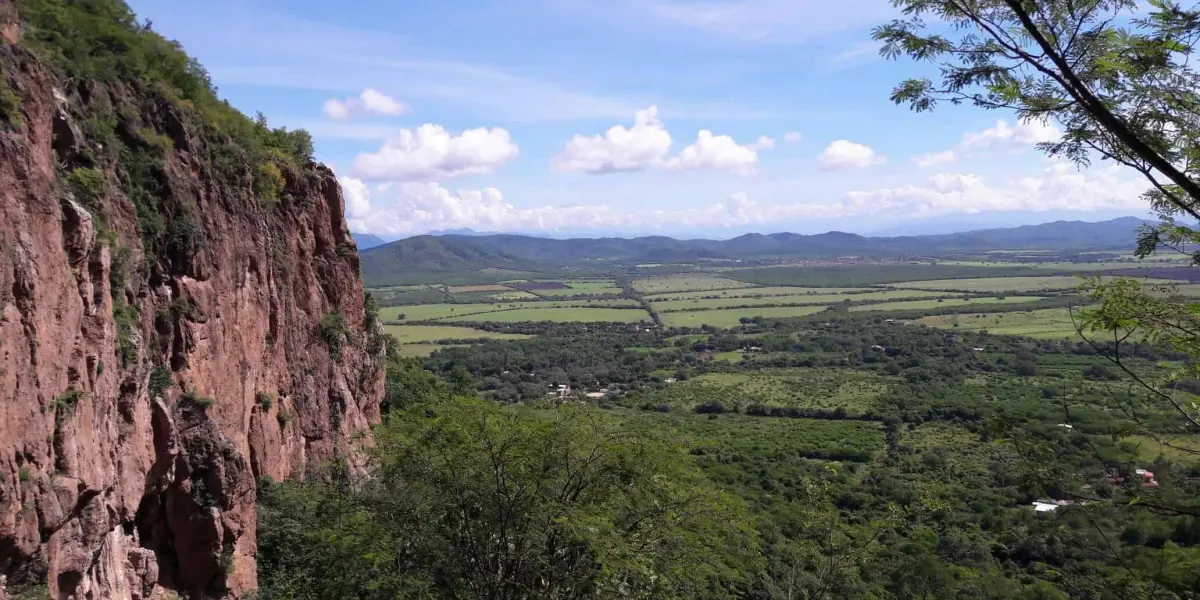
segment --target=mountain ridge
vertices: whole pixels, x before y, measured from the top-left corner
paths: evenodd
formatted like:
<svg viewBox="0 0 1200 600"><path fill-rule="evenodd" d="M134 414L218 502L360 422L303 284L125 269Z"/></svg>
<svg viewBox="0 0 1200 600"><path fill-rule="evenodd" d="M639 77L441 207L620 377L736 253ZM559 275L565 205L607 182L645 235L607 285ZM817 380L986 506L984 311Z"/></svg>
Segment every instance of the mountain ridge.
<svg viewBox="0 0 1200 600"><path fill-rule="evenodd" d="M459 273L489 268L538 271L571 265L661 263L722 260L813 259L853 256L862 258L929 257L1003 250L1044 250L1067 251L1125 250L1133 247L1137 229L1148 222L1133 216L1097 222L1065 221L945 234L913 236L873 237L836 230L817 234L777 233L748 233L727 240L680 239L664 236L577 238L560 239L511 234L475 235L427 235L408 238L365 250L362 254L363 273L368 282L387 280L402 272Z"/></svg>

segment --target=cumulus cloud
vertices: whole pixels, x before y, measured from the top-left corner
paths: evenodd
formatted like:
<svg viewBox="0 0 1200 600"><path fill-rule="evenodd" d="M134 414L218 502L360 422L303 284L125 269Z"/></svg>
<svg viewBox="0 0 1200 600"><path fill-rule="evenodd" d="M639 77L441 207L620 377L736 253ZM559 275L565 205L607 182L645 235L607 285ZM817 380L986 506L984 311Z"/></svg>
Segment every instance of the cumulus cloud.
<svg viewBox="0 0 1200 600"><path fill-rule="evenodd" d="M975 150L979 151L1009 149L1023 150L1042 142L1054 141L1060 138L1062 134L1055 125L1035 120L1021 120L1014 126L1009 125L1006 120L998 120L995 126L978 132L969 132L965 133L959 146L962 150Z"/></svg>
<svg viewBox="0 0 1200 600"><path fill-rule="evenodd" d="M803 141L804 137L800 132L795 131L791 131L784 134L783 138L786 142L791 143L799 143Z"/></svg>
<svg viewBox="0 0 1200 600"><path fill-rule="evenodd" d="M1062 133L1054 124L1033 120L1021 120L1012 125L1004 120L998 120L994 126L980 131L969 131L963 134L961 141L955 147L945 151L913 156L911 161L918 166L925 167L954 163L961 157L997 152L1018 152L1027 150L1039 143L1055 141L1061 138Z"/></svg>
<svg viewBox="0 0 1200 600"><path fill-rule="evenodd" d="M829 144L818 157L818 167L824 171L844 169L854 169L883 164L887 161L886 157L878 155L871 147L861 144L854 143L846 140L837 140Z"/></svg>
<svg viewBox="0 0 1200 600"><path fill-rule="evenodd" d="M439 125L425 124L415 130L403 129L376 152L359 154L353 161L353 171L359 177L371 180L400 181L434 181L467 175L492 173L499 167L517 157L520 152L507 131L501 128L477 128L464 131L458 136L452 135Z"/></svg>
<svg viewBox="0 0 1200 600"><path fill-rule="evenodd" d="M912 157L912 162L920 167L929 167L953 163L957 161L957 153L953 150L919 155Z"/></svg>
<svg viewBox="0 0 1200 600"><path fill-rule="evenodd" d="M329 99L323 105L323 112L330 118L337 120L343 120L363 116L400 116L411 112L411 108L406 104L373 88L367 88L357 97L353 97L342 100L336 99Z"/></svg>
<svg viewBox="0 0 1200 600"><path fill-rule="evenodd" d="M369 214L371 209L370 198L370 193L365 183L360 180L350 177L338 177L342 188L346 206L346 214L348 219L360 218Z"/></svg>
<svg viewBox="0 0 1200 600"><path fill-rule="evenodd" d="M732 137L725 135L714 135L710 130L700 130L696 141L682 150L679 154L667 160L663 166L669 171L685 171L706 170L730 172L744 175L754 173L760 150L773 148L775 144L771 138L763 136L753 143L745 145L738 144Z"/></svg>
<svg viewBox="0 0 1200 600"><path fill-rule="evenodd" d="M613 126L604 133L591 136L575 135L552 161L552 169L562 172L605 173L639 171L661 163L669 151L672 143L671 136L658 117L658 110L655 105L636 112L633 126L629 128L619 125Z"/></svg>
<svg viewBox="0 0 1200 600"><path fill-rule="evenodd" d="M1080 172L1067 163L1053 162L1040 174L995 183L972 173L940 173L920 184L850 191L835 201L775 203L759 202L740 192L714 203L675 210L622 210L605 204L520 207L506 199L498 188L451 191L434 182L384 183L369 187L345 177L348 221L353 231L390 235L409 235L436 230L465 227L489 230L524 231L586 229L717 228L766 224L775 225L811 220L876 216L930 217L951 214L1005 211L1089 211L1145 208L1140 195L1146 185L1117 166Z"/></svg>
<svg viewBox="0 0 1200 600"><path fill-rule="evenodd" d="M992 185L979 175L966 173L944 173L932 176L926 184L856 191L846 194L843 203L849 214L881 214L893 213L924 217L956 213L974 213L998 211L1025 211L1040 212L1059 210L1087 212L1105 209L1136 209L1146 207L1140 196L1146 186L1140 180L1131 178L1118 166L1082 172L1065 162L1055 161L1040 175L1014 179L999 185Z"/></svg>

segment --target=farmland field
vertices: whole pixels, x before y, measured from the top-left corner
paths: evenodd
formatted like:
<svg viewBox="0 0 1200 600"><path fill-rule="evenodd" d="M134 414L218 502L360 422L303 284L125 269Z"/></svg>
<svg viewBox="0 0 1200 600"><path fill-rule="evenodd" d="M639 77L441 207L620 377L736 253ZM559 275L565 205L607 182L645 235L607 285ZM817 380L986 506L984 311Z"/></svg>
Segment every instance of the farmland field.
<svg viewBox="0 0 1200 600"><path fill-rule="evenodd" d="M1048 276L1046 277L1006 277L918 281L895 284L891 287L931 290L946 289L977 292L1012 292L1058 290L1071 290L1077 288L1084 283L1084 278L1073 276ZM1171 280L1149 279L1145 283L1169 284Z"/></svg>
<svg viewBox="0 0 1200 600"><path fill-rule="evenodd" d="M986 267L920 264L877 264L873 265L850 265L771 267L744 269L723 273L726 277L750 283L772 286L790 285L822 287L826 286L837 287L875 285L901 282L973 277L978 278L993 277L1020 276L1037 273L1031 266Z"/></svg>
<svg viewBox="0 0 1200 600"><path fill-rule="evenodd" d="M539 305L550 303L526 303L531 307L512 310L504 310L472 315L467 315L441 319L444 322L488 322L507 323L533 321L568 322L617 322L630 323L650 320L648 313L641 309L630 308L540 307Z"/></svg>
<svg viewBox="0 0 1200 600"><path fill-rule="evenodd" d="M603 280L599 281L565 281L567 288L537 290L537 293L543 296L599 295L613 295L622 293L622 289L610 280Z"/></svg>
<svg viewBox="0 0 1200 600"><path fill-rule="evenodd" d="M1010 292L1060 290L1069 290L1077 288L1084 283L1084 278L1071 276L1049 276L1045 277L1006 277L940 280L918 281L894 284L893 287L926 290L948 290L982 292Z"/></svg>
<svg viewBox="0 0 1200 600"><path fill-rule="evenodd" d="M966 331L977 331L984 330L994 334L1022 335L1031 337L1053 339L1072 338L1077 335L1071 317L1070 310L1065 308L1057 308L1015 312L947 315L930 316L917 319L912 322L934 327L945 328L957 328Z"/></svg>
<svg viewBox="0 0 1200 600"><path fill-rule="evenodd" d="M859 294L840 294L775 296L759 297L752 296L728 298L657 301L653 298L649 299L656 310L660 312L682 311L699 309L710 310L743 306L766 305L791 305L802 304L823 305L864 300L877 300L950 296L946 293L917 290L889 290Z"/></svg>
<svg viewBox="0 0 1200 600"><path fill-rule="evenodd" d="M742 288L754 287L743 282L703 273L689 273L641 278L636 280L633 285L634 289L647 294Z"/></svg>
<svg viewBox="0 0 1200 600"><path fill-rule="evenodd" d="M669 327L699 327L703 325L725 328L740 325L740 318L749 318L758 316L772 318L796 317L815 313L824 310L825 306L777 307L772 307L676 312L664 313L660 315L665 325Z"/></svg>
<svg viewBox="0 0 1200 600"><path fill-rule="evenodd" d="M849 307L851 312L869 311L922 310L928 310L978 304L1007 304L1036 302L1043 297L1029 296L1011 296L1006 298L986 297L969 299L955 298L890 302Z"/></svg>
<svg viewBox="0 0 1200 600"><path fill-rule="evenodd" d="M731 289L668 293L648 295L646 299L653 302L681 300L723 298L807 295L828 295L841 294L849 292L859 292L870 291L877 288L828 288L785 286L773 286L769 287L746 287Z"/></svg>
<svg viewBox="0 0 1200 600"><path fill-rule="evenodd" d="M499 292L510 291L509 287L503 285L493 284L487 285L476 285L454 286L449 287L449 291L453 293L490 292Z"/></svg>
<svg viewBox="0 0 1200 600"><path fill-rule="evenodd" d="M460 340L485 338L510 340L515 339L526 339L532 336L492 332L468 327L421 325L390 325L385 327L385 332L393 336L402 344L429 342L439 340Z"/></svg>

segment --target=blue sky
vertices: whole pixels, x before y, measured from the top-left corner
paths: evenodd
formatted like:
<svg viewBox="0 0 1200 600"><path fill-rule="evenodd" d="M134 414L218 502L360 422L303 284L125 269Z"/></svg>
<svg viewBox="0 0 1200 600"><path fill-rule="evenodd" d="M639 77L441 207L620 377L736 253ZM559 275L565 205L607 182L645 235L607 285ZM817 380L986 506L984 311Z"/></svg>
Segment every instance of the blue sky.
<svg viewBox="0 0 1200 600"><path fill-rule="evenodd" d="M316 139L318 159L332 166L344 184L351 229L391 237L455 228L571 234L646 233L727 237L748 231L917 230L951 222L965 226L1009 225L1067 218L1094 220L1146 212L1138 196L1145 186L1135 176L1100 164L1085 172L1043 157L1032 145L1058 134L1053 124L1016 123L1010 114L949 107L918 115L887 100L897 81L928 72L930 66L881 60L869 30L895 16L888 0L464 0L432 2L366 0L337 4L307 0L131 1L135 11L205 64L223 96L248 113L262 110L273 124L308 128Z"/></svg>

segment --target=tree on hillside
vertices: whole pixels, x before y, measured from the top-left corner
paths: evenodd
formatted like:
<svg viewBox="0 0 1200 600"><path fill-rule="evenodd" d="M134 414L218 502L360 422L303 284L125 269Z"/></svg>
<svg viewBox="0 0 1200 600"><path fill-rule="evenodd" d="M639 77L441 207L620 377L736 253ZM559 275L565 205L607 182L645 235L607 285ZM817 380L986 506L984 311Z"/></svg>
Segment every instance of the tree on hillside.
<svg viewBox="0 0 1200 600"><path fill-rule="evenodd" d="M522 413L477 400L443 400L392 412L387 423L375 432L375 464L368 478L342 485L289 482L266 487L260 524L260 569L264 598L425 597L476 599L507 598L732 598L757 568L757 537L742 504L715 487L699 473L685 448L650 431L631 431L598 410L573 405Z"/></svg>

